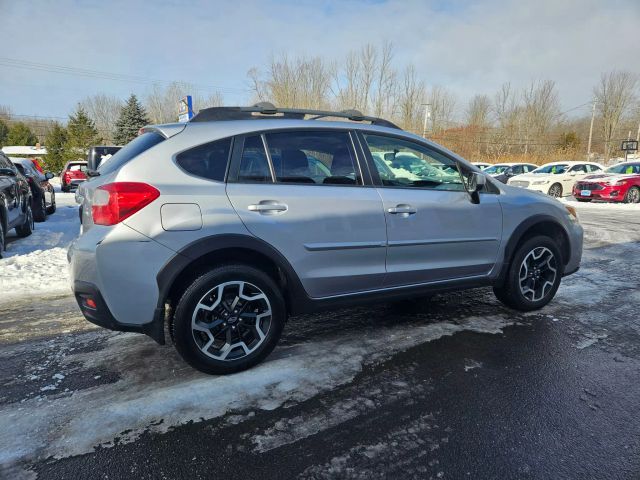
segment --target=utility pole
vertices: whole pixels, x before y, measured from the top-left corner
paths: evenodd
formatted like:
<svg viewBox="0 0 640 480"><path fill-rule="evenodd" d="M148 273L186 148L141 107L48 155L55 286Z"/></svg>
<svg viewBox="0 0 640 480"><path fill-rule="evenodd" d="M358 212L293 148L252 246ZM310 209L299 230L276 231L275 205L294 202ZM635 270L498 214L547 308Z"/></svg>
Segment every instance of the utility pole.
<svg viewBox="0 0 640 480"><path fill-rule="evenodd" d="M638 129L636 137L636 141L639 142L640 142L640 123L639 121Z"/></svg>
<svg viewBox="0 0 640 480"><path fill-rule="evenodd" d="M593 128L595 115L595 109L596 103L594 100L592 107L592 113L590 126L588 144L588 150L587 155L588 153L588 159L590 158L592 139ZM640 129L639 127L639 131L640 133Z"/></svg>
<svg viewBox="0 0 640 480"><path fill-rule="evenodd" d="M422 136L426 139L427 125L428 119L432 118L431 117L431 104L426 103L428 104L422 104L425 108L423 126L423 132Z"/></svg>

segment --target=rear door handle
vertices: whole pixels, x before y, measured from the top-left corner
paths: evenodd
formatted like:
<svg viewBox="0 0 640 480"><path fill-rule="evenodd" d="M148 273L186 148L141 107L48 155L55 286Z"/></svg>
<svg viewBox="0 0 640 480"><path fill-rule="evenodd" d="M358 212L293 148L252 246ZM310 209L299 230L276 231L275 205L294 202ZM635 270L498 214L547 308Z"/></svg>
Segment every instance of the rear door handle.
<svg viewBox="0 0 640 480"><path fill-rule="evenodd" d="M249 211L257 212L265 215L274 214L287 211L288 207L286 204L282 204L275 201L268 200L264 200L256 204L252 204L247 207Z"/></svg>
<svg viewBox="0 0 640 480"><path fill-rule="evenodd" d="M399 204L395 207L391 207L387 209L388 213L393 214L397 214L403 217L407 217L416 213L417 213L417 209L407 204Z"/></svg>

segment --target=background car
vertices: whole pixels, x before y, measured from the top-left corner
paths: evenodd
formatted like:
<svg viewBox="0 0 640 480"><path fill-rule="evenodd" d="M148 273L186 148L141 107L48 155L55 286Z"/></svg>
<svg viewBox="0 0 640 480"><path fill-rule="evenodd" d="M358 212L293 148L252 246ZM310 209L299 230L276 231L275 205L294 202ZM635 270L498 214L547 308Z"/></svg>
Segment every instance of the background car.
<svg viewBox="0 0 640 480"><path fill-rule="evenodd" d="M61 174L61 190L64 192L68 192L72 189L77 188L78 185L86 180L87 176L86 172L88 168L86 161L82 161L71 161L66 164Z"/></svg>
<svg viewBox="0 0 640 480"><path fill-rule="evenodd" d="M472 162L473 165L477 167L481 170L484 170L489 167L493 165L492 164L484 162Z"/></svg>
<svg viewBox="0 0 640 480"><path fill-rule="evenodd" d="M583 202L589 202L595 199L613 202L640 203L640 162L625 162L607 168L603 173L596 175L591 175L576 183L573 188L573 194L576 200Z"/></svg>
<svg viewBox="0 0 640 480"><path fill-rule="evenodd" d="M571 194L574 185L577 180L581 180L590 174L600 172L604 170L602 166L596 163L590 162L567 161L563 162L554 162L548 163L536 169L529 173L515 176L509 179L507 183L512 186L516 186L538 191L557 198Z"/></svg>
<svg viewBox="0 0 640 480"><path fill-rule="evenodd" d="M46 216L54 213L56 209L55 192L53 187L49 181L53 177L53 173L49 172L43 174L36 166L31 159L23 159L10 157L10 159L21 174L25 177L29 184L32 195L32 210L35 221L41 222L46 220Z"/></svg>
<svg viewBox="0 0 640 480"><path fill-rule="evenodd" d="M26 180L18 171L8 158L4 154L0 152L0 259L5 248L5 239L8 231L15 228L18 236L24 237L28 236L33 232L34 226L34 220L31 206L32 200L32 196L30 188Z"/></svg>
<svg viewBox="0 0 640 480"><path fill-rule="evenodd" d="M534 164L516 162L511 163L503 163L492 165L483 170L483 172L491 176L495 179L506 184L508 179L514 176L530 172L539 167Z"/></svg>

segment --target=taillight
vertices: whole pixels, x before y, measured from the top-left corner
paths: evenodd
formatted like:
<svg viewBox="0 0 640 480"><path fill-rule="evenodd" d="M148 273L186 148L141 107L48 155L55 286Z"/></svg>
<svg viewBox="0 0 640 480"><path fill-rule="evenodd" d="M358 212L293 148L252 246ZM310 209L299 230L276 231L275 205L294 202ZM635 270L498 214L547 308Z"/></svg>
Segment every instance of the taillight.
<svg viewBox="0 0 640 480"><path fill-rule="evenodd" d="M103 185L97 188L94 193L92 207L92 215L94 223L100 225L114 225L121 222L146 206L159 197L160 193L155 187L144 183L130 182L116 182Z"/></svg>

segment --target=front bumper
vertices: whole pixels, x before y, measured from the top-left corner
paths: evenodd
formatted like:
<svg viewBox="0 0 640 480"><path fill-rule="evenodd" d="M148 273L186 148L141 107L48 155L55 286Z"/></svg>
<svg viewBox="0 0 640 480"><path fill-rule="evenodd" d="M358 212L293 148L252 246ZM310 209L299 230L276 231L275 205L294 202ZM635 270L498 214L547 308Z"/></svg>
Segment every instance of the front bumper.
<svg viewBox="0 0 640 480"><path fill-rule="evenodd" d="M579 270L581 262L583 250L583 237L584 231L582 226L577 223L573 223L567 232L569 237L570 249L571 254L564 268L564 276L571 275Z"/></svg>
<svg viewBox="0 0 640 480"><path fill-rule="evenodd" d="M598 184L602 188L598 190L589 190L590 195L582 195L582 189L574 188L572 193L575 198L582 200L598 200L619 202L623 201L627 191L627 187L625 185L613 186Z"/></svg>

